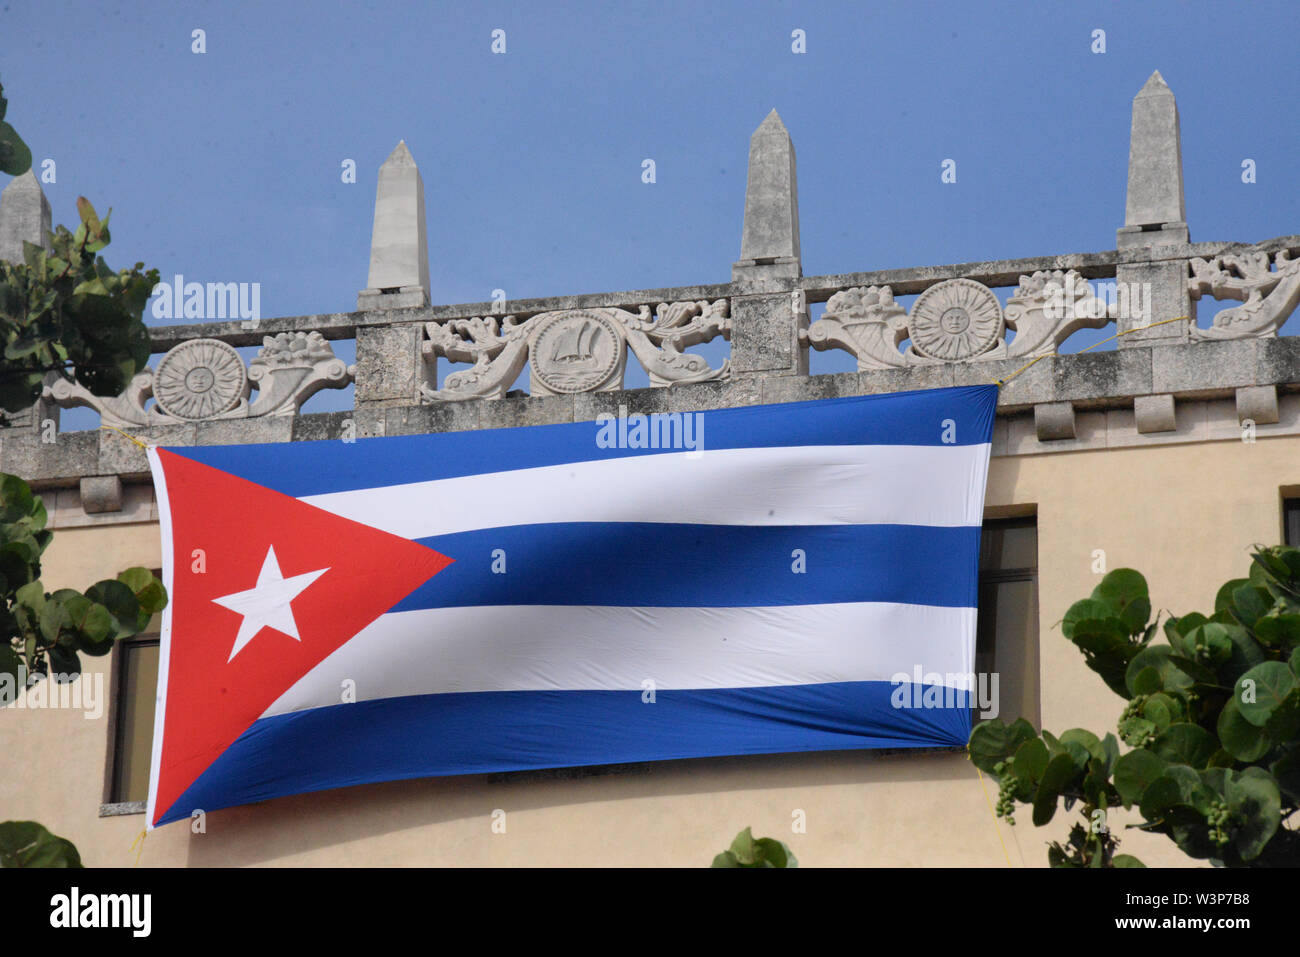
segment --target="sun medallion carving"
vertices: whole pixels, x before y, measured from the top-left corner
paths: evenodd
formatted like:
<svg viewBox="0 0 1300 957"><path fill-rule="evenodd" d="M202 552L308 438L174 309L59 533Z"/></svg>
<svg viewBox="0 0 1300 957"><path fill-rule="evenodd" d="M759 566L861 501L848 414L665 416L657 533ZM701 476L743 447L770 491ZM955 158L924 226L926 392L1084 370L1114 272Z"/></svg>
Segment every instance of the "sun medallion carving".
<svg viewBox="0 0 1300 957"><path fill-rule="evenodd" d="M1004 322L1000 304L991 290L979 283L964 279L952 279L932 286L920 295L913 306L908 323L913 351L923 357L946 361L958 361L974 357L993 348L1002 340Z"/></svg>
<svg viewBox="0 0 1300 957"><path fill-rule="evenodd" d="M221 341L212 339L198 339L178 344L160 360L154 378L153 388L157 405L162 411L179 419L194 421L216 416L236 408L248 391L247 376L244 363L234 348Z"/></svg>

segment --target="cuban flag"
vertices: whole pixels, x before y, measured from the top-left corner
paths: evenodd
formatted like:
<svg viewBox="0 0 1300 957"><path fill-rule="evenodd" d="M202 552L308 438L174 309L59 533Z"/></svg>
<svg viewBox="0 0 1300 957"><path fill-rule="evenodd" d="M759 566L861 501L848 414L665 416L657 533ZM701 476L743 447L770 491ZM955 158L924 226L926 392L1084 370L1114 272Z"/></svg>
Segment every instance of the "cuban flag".
<svg viewBox="0 0 1300 957"><path fill-rule="evenodd" d="M148 811L150 827L206 811L297 793L394 779L756 753L964 745L970 732L969 681L974 659L979 541L997 387L979 386L653 416L606 416L592 422L343 441L150 449L170 601L164 613ZM899 694L921 684L963 689L956 695Z"/></svg>

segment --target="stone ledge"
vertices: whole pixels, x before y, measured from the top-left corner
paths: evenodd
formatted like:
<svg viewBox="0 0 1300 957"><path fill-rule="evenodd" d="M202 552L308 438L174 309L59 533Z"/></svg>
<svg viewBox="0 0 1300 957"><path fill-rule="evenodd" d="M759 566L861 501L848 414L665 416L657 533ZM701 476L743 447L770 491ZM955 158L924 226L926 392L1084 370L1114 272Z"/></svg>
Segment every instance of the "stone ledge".
<svg viewBox="0 0 1300 957"><path fill-rule="evenodd" d="M956 364L939 364L823 375L758 375L721 381L563 396L510 395L502 399L423 404L398 399L359 403L354 410L137 428L136 437L151 444L179 446L366 438L370 437L594 420L601 413L683 412L989 383L1023 368L1023 360L998 360ZM1076 437L1049 439L1054 448L1091 447L1085 413L1114 412L1133 414L1135 401L1169 395L1180 410L1191 402L1226 401L1231 408L1242 395L1242 416L1253 419L1263 436L1284 425L1286 400L1300 392L1300 336L1280 339L1153 345L1113 351L1046 356L1001 387L996 410L1000 420L1027 415L1032 423L1035 407L1069 403L1076 415ZM118 475L126 485L149 480L145 451L121 434L103 429L58 434L54 443L41 443L39 434L24 428L0 429L0 469L16 473L43 489L75 486L81 478ZM1269 387L1278 396L1280 423L1270 423ZM1045 435L1067 435L1068 429L1044 423ZM1176 420L1171 435L1184 434Z"/></svg>
<svg viewBox="0 0 1300 957"><path fill-rule="evenodd" d="M1155 393L1171 393L1190 398L1220 395L1226 391L1258 383L1258 345L1261 340L1208 341L1173 345L1152 345L1148 347L1151 365L1151 390ZM1136 350L1124 350L1129 354Z"/></svg>
<svg viewBox="0 0 1300 957"><path fill-rule="evenodd" d="M293 331L319 331L325 339L351 339L359 327L496 315L527 316L564 309L608 307L632 308L666 302L725 298L743 293L735 283L710 284L511 300L504 305L488 302L307 315L261 319L253 328L239 321L163 326L150 329L154 351L163 352L188 339L213 336L236 346L260 346L264 336ZM810 303L823 302L841 288L890 284L896 296L917 293L945 278L968 278L992 286L1016 286L1020 276L1038 271L1076 269L1087 279L1114 277L1118 265L1218 256L1255 248L1272 253L1284 250L1300 255L1300 235L1288 235L1255 243L1213 242L988 261L812 276L772 284L772 289L803 289Z"/></svg>
<svg viewBox="0 0 1300 957"><path fill-rule="evenodd" d="M1056 357L1052 361L1054 394L1051 401L1074 401L1077 408L1089 408L1091 403L1113 401L1121 397L1149 394L1152 390L1152 364L1150 347L1132 349L1072 354Z"/></svg>
<svg viewBox="0 0 1300 957"><path fill-rule="evenodd" d="M155 496L151 483L136 483L122 485L120 507L117 511L89 512L79 488L43 490L48 519L46 527L50 530L84 527L146 523L158 521L158 515ZM83 483L90 479L82 479Z"/></svg>
<svg viewBox="0 0 1300 957"><path fill-rule="evenodd" d="M1216 256L1256 249L1273 253L1283 250L1300 251L1300 234L1266 240L1256 244L1233 242L1209 242L1166 245L1004 260L905 268L804 277L798 284L807 294L810 302L823 302L841 288L890 285L896 296L918 293L936 282L953 278L969 278L989 286L1004 287L1018 285L1019 277L1038 271L1077 270L1085 279L1112 278L1118 266L1196 258L1210 259Z"/></svg>
<svg viewBox="0 0 1300 957"><path fill-rule="evenodd" d="M147 802L120 802L116 803L100 803L98 817L123 816L147 813Z"/></svg>
<svg viewBox="0 0 1300 957"><path fill-rule="evenodd" d="M1049 454L1063 452L1229 441L1247 443L1252 436L1238 421L1235 399L1221 399L1176 402L1176 428L1171 431L1144 434L1138 431L1134 408L1076 412L1076 438L1043 443L1037 439L1033 413L1021 413L996 419L992 454L997 457ZM1300 435L1300 395L1279 396L1277 424L1256 423L1253 432L1254 441Z"/></svg>
<svg viewBox="0 0 1300 957"><path fill-rule="evenodd" d="M998 411L992 442L993 457L1216 441L1242 441L1250 432L1240 421L1243 411L1255 411L1252 428L1254 439L1300 435L1300 392L1277 392L1275 421L1270 422L1269 395L1247 391L1240 408L1235 394L1209 399L1174 399L1173 429L1156 432L1140 432L1135 409L1139 397L1167 402L1168 396L1129 397L1123 407L1081 409L1067 402L1040 412L1035 408ZM638 413L681 412L758 404L761 396L766 402L809 401L846 395L871 394L854 381L858 374L850 373L824 377L797 377L603 393L566 397L548 397L540 406L526 396L499 400L490 425L480 417L474 420L476 400L439 407L423 406L385 410L397 435L501 427L507 423L554 416L558 422L594 420L599 414ZM77 474L58 472L58 446L50 446L49 469L36 476L24 475L46 499L51 529L157 521L157 508L148 473L124 480L122 511L87 515L81 505ZM339 423L349 421L354 413L325 413L299 417L295 439L340 440ZM1073 413L1074 436L1068 437L1066 406ZM573 398L573 418L563 417L567 399Z"/></svg>

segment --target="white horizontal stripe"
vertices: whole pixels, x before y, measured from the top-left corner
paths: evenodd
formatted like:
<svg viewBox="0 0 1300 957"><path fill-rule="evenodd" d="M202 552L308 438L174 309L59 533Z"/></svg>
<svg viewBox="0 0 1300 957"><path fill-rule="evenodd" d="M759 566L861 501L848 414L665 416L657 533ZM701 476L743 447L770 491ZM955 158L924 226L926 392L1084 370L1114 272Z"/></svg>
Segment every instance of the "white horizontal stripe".
<svg viewBox="0 0 1300 957"><path fill-rule="evenodd" d="M983 494L990 447L986 444L961 446L823 446L708 450L700 454L679 452L582 462L308 496L300 500L344 517L412 539L484 528L563 522L645 522L730 525L899 524L941 526L979 525L982 519Z"/></svg>
<svg viewBox="0 0 1300 957"><path fill-rule="evenodd" d="M639 690L649 678L657 689L733 688L890 679L897 673L969 674L973 665L976 609L870 602L817 605L721 608L575 606L495 606L424 609L383 615L303 677L266 711L270 715L341 703L344 688L354 688L357 700L452 692L551 690Z"/></svg>

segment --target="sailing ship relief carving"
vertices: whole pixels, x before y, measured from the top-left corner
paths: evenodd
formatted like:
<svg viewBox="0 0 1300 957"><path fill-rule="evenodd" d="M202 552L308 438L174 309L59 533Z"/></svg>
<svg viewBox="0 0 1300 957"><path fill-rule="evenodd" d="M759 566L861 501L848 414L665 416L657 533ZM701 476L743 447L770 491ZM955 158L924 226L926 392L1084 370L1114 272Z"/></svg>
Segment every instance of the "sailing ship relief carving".
<svg viewBox="0 0 1300 957"><path fill-rule="evenodd" d="M533 335L530 356L532 393L545 395L570 394L621 388L626 354L623 336L610 320L594 312L560 313L545 320Z"/></svg>
<svg viewBox="0 0 1300 957"><path fill-rule="evenodd" d="M681 350L719 337L730 340L728 301L659 303L654 310L644 304L635 312L613 307L565 310L540 314L527 318L487 316L427 323L423 352L428 363L440 356L474 366L449 373L439 389L422 388L425 401L452 401L471 398L502 399L527 364L530 369L530 390L533 395L550 396L623 389L629 349L646 370L652 387L727 379L730 375L729 359L713 369L704 358Z"/></svg>

